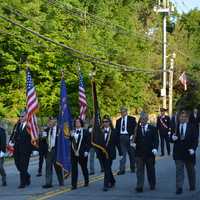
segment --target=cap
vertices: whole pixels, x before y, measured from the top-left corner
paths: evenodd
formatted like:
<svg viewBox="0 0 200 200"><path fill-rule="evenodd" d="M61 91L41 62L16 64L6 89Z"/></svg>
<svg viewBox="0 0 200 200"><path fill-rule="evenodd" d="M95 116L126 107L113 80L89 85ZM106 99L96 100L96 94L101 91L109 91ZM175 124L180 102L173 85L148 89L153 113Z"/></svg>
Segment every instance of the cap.
<svg viewBox="0 0 200 200"><path fill-rule="evenodd" d="M22 110L21 111L19 116L21 117L24 117L25 116L27 112L25 108Z"/></svg>
<svg viewBox="0 0 200 200"><path fill-rule="evenodd" d="M104 115L103 117L103 121L104 119L109 120L110 120L110 116L108 115Z"/></svg>
<svg viewBox="0 0 200 200"><path fill-rule="evenodd" d="M58 119L54 116L51 116L47 119L52 120L56 120Z"/></svg>
<svg viewBox="0 0 200 200"><path fill-rule="evenodd" d="M160 108L160 112L164 112L168 110L165 108Z"/></svg>
<svg viewBox="0 0 200 200"><path fill-rule="evenodd" d="M140 118L148 118L148 114L146 112L142 111L140 114Z"/></svg>
<svg viewBox="0 0 200 200"><path fill-rule="evenodd" d="M120 109L121 112L127 112L128 109L126 107L122 106Z"/></svg>

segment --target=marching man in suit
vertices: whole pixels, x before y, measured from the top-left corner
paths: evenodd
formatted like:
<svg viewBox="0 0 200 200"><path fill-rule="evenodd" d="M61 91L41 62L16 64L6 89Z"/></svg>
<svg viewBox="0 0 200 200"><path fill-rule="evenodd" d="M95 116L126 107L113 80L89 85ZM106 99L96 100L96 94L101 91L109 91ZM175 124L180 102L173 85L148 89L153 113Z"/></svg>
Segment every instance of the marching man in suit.
<svg viewBox="0 0 200 200"><path fill-rule="evenodd" d="M190 115L189 122L193 124L193 125L197 127L198 131L199 130L200 116L197 108L194 108L192 113Z"/></svg>
<svg viewBox="0 0 200 200"><path fill-rule="evenodd" d="M80 118L76 118L74 122L74 127L75 127L72 133L71 134L71 163L72 167L71 176L71 180L72 188L73 190L77 188L78 174L78 163L80 164L84 178L84 182L85 182L84 186L87 187L89 184L89 175L87 165L88 160L88 156L90 149L91 143L90 138L90 134L83 128L84 126L83 122Z"/></svg>
<svg viewBox="0 0 200 200"><path fill-rule="evenodd" d="M127 109L128 108L122 107L121 110L121 118L119 118L116 122L116 132L120 138L120 143L122 154L122 158L120 161L120 165L119 169L118 174L119 175L125 174L126 158L127 153L128 153L130 161L130 166L131 172L135 172L135 156L134 147L133 149L130 145L130 140L132 140L136 126L136 120L134 117L130 116L128 116Z"/></svg>
<svg viewBox="0 0 200 200"><path fill-rule="evenodd" d="M46 184L41 187L46 188L50 188L52 187L53 175L53 166L54 166L59 184L59 186L63 186L64 184L63 172L61 166L59 166L56 162L56 157L57 141L58 129L57 122L56 118L52 117L49 117L47 130L45 130L47 134L47 141L46 139L47 144L43 146L46 148L45 158L46 156L46 173L45 180ZM44 151L45 153L45 150Z"/></svg>
<svg viewBox="0 0 200 200"><path fill-rule="evenodd" d="M143 192L145 168L146 167L147 172L147 176L150 187L151 190L155 190L156 183L155 162L155 155L156 157L158 151L159 141L158 135L156 127L153 126L148 123L148 114L143 112L140 117L140 124L138 124L138 126L136 130L136 134L134 139L134 143L132 144L136 149L136 166L137 172L136 170L137 177L137 181L136 192Z"/></svg>
<svg viewBox="0 0 200 200"><path fill-rule="evenodd" d="M33 149L34 148L31 142L31 137L29 133L27 132L26 115L26 110L25 110L21 112L19 121L17 123L14 128L13 132L10 138L10 142L8 143L12 143L14 146L14 154L13 154L16 167L17 167L17 169L20 173L20 185L17 187L20 188L25 188L25 187L30 185L31 182L30 175L28 172L28 169L30 157Z"/></svg>
<svg viewBox="0 0 200 200"><path fill-rule="evenodd" d="M175 161L176 169L176 194L180 194L184 191L182 190L184 179L184 167L186 168L188 176L189 181L190 191L194 191L195 190L196 182L196 178L195 167L196 157L195 153L198 145L198 138L199 134L198 130L193 124L189 123L189 115L186 111L182 111L180 114L179 118L179 122L175 131L171 137L171 139L174 144L173 153L173 157Z"/></svg>
<svg viewBox="0 0 200 200"><path fill-rule="evenodd" d="M108 154L107 157L106 157L105 153L101 152L99 154L99 158L101 161L103 165L104 171L104 184L103 191L108 191L108 188L111 188L115 186L115 180L112 171L112 163L115 158L116 160L116 149L117 147L120 157L121 155L121 153L119 136L115 131L112 125L112 122L109 116L107 115L106 114L103 118L102 123L103 121L102 127L102 131L104 135L105 148Z"/></svg>
<svg viewBox="0 0 200 200"><path fill-rule="evenodd" d="M0 129L0 173L2 177L2 186L6 186L7 185L6 180L6 174L4 168L4 158L6 150L6 137L5 128L4 130L1 126Z"/></svg>
<svg viewBox="0 0 200 200"><path fill-rule="evenodd" d="M161 156L164 156L165 153L164 148L164 141L165 141L167 149L167 152L169 156L170 154L170 134L171 132L170 117L165 114L166 110L167 109L161 108L160 111L161 111L161 115L157 117L157 128L160 136L161 148Z"/></svg>

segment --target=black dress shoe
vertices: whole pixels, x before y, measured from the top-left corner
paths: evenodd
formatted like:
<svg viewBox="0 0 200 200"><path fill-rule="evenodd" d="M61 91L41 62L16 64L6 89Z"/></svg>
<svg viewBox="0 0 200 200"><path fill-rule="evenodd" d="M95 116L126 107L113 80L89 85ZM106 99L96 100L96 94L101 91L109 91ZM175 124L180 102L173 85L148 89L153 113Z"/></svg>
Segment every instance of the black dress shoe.
<svg viewBox="0 0 200 200"><path fill-rule="evenodd" d="M121 175L125 174L125 171L119 171L118 170L117 175Z"/></svg>
<svg viewBox="0 0 200 200"><path fill-rule="evenodd" d="M191 191L195 191L195 187L190 187L189 191L190 190Z"/></svg>
<svg viewBox="0 0 200 200"><path fill-rule="evenodd" d="M105 192L109 191L108 190L107 186L106 188L105 186L102 190Z"/></svg>
<svg viewBox="0 0 200 200"><path fill-rule="evenodd" d="M73 186L72 185L71 190L73 190L77 189L77 186Z"/></svg>
<svg viewBox="0 0 200 200"><path fill-rule="evenodd" d="M26 187L26 185L24 184L22 184L18 186L18 189L21 189Z"/></svg>
<svg viewBox="0 0 200 200"><path fill-rule="evenodd" d="M160 155L161 157L165 155L163 154Z"/></svg>
<svg viewBox="0 0 200 200"><path fill-rule="evenodd" d="M64 183L59 183L59 186L62 186L60 187L64 186Z"/></svg>
<svg viewBox="0 0 200 200"><path fill-rule="evenodd" d="M182 194L183 191L182 188L178 188L176 191L177 196L178 194Z"/></svg>
<svg viewBox="0 0 200 200"><path fill-rule="evenodd" d="M155 190L155 186L150 186L150 190Z"/></svg>
<svg viewBox="0 0 200 200"><path fill-rule="evenodd" d="M41 187L45 189L49 188L54 187L50 184L46 184Z"/></svg>
<svg viewBox="0 0 200 200"><path fill-rule="evenodd" d="M3 181L2 186L7 186L7 184L8 183L4 182Z"/></svg>
<svg viewBox="0 0 200 200"><path fill-rule="evenodd" d="M131 169L130 173L131 171L131 173L135 173L135 169Z"/></svg>
<svg viewBox="0 0 200 200"><path fill-rule="evenodd" d="M39 173L35 176L39 177L42 176L42 175L43 174Z"/></svg>
<svg viewBox="0 0 200 200"><path fill-rule="evenodd" d="M104 171L104 169L101 169L101 173L105 172Z"/></svg>
<svg viewBox="0 0 200 200"><path fill-rule="evenodd" d="M94 175L95 173L94 172L90 172L89 175Z"/></svg>
<svg viewBox="0 0 200 200"><path fill-rule="evenodd" d="M143 188L136 187L135 190L136 192L141 193L143 192Z"/></svg>

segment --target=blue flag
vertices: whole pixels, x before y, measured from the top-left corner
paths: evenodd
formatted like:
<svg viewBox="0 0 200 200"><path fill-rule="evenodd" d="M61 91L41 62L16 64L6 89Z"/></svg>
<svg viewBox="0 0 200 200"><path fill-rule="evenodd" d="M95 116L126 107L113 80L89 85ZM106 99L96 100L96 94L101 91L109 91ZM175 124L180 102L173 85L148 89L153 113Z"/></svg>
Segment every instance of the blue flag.
<svg viewBox="0 0 200 200"><path fill-rule="evenodd" d="M65 82L63 78L62 78L61 82L60 105L60 110L58 123L59 133L57 140L57 164L58 164L62 167L64 171L64 175L67 176L70 174L71 168L71 151L70 153L71 147L71 143L69 138L70 134L70 130L72 130L72 119L70 111L68 106L67 97L67 91Z"/></svg>

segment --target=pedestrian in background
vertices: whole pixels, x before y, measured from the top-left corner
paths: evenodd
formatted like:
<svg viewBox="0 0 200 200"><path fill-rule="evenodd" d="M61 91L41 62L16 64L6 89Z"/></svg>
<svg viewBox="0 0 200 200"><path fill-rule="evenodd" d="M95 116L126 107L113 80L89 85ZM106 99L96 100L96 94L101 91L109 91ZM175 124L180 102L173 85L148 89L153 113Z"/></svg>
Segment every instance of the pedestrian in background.
<svg viewBox="0 0 200 200"><path fill-rule="evenodd" d="M160 111L161 112L160 116L157 117L157 128L159 133L160 139L161 152L161 156L164 156L165 154L164 142L166 145L168 155L170 155L170 142L171 126L171 121L169 116L167 116L165 112L168 110L164 108L161 108Z"/></svg>
<svg viewBox="0 0 200 200"><path fill-rule="evenodd" d="M4 130L1 126L0 129L0 173L2 177L2 186L6 186L7 185L6 178L6 173L4 169L4 158L6 151L6 135L5 128Z"/></svg>

